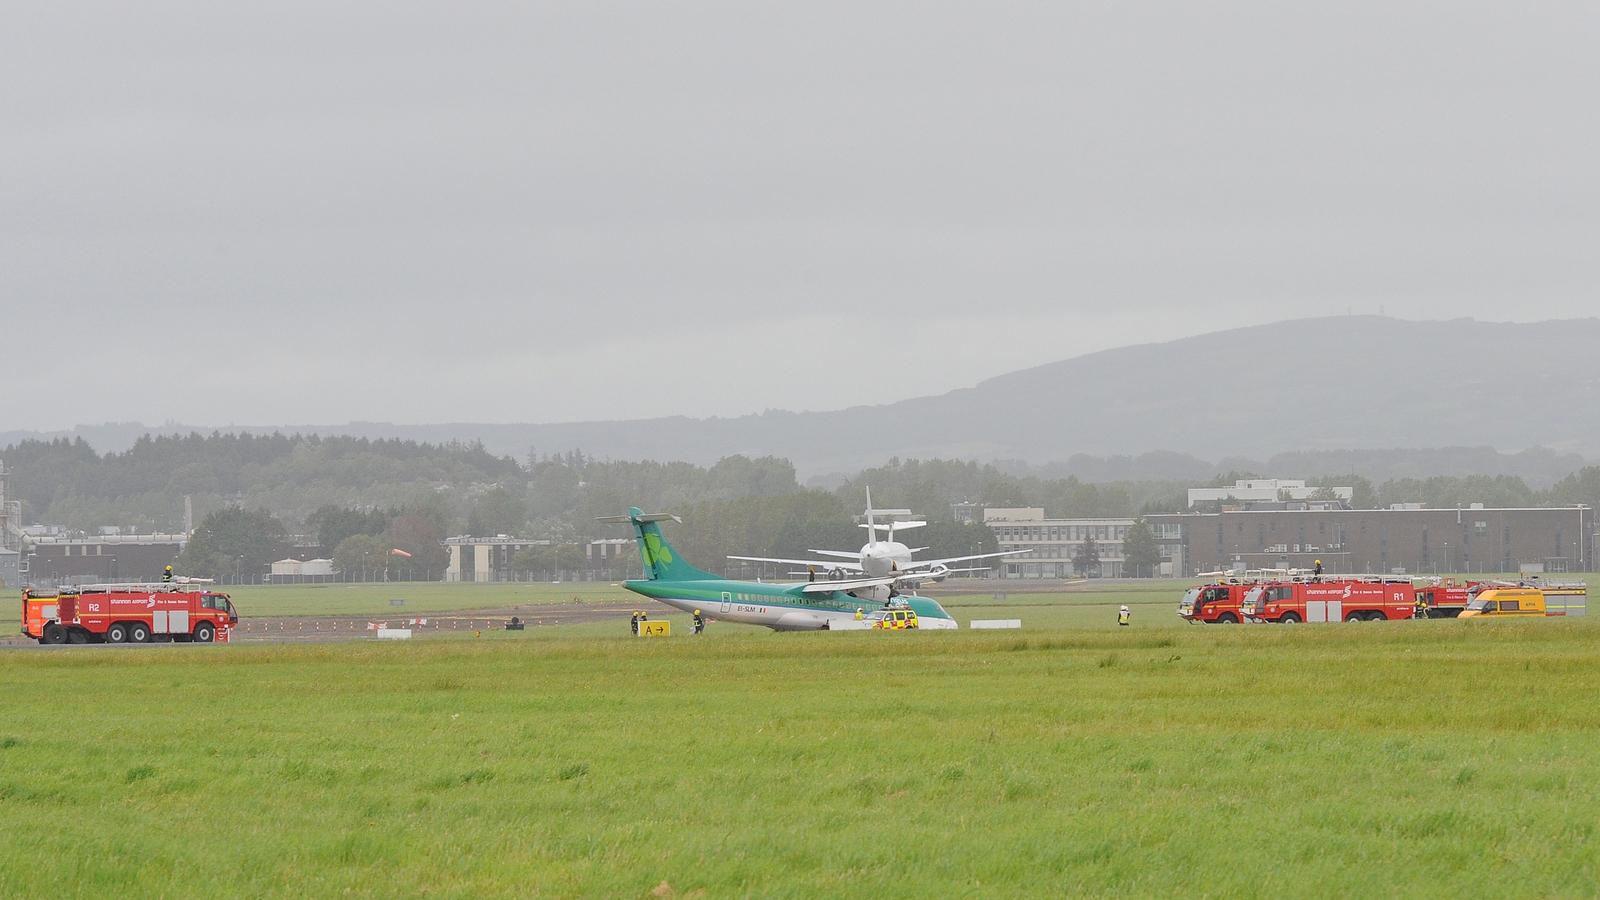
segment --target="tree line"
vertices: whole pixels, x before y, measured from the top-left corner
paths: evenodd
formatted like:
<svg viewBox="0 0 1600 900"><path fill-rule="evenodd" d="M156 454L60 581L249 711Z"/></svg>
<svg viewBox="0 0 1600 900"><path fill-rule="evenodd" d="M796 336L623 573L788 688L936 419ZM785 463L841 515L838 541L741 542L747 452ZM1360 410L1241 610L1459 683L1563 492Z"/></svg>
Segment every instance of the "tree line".
<svg viewBox="0 0 1600 900"><path fill-rule="evenodd" d="M353 570L378 571L406 560L413 571L442 572L444 537L507 535L550 542L526 553L519 563L538 571L571 569L589 539L624 536L594 519L633 507L677 513L686 520L677 537L691 558L718 564L725 555L796 556L811 548L855 548L864 540L854 518L864 509L869 486L875 506L909 508L932 523L917 535L932 556L961 555L989 545L987 528L962 526L962 519L996 507L1040 507L1051 518L1128 517L1185 509L1187 487L1226 486L1259 473L1234 470L1205 481L1085 482L1072 475L1055 479L1023 466L954 460L891 459L885 465L801 487L791 462L777 457L729 456L708 467L680 462L598 460L578 449L514 458L489 454L480 444L213 433L143 438L124 453L99 454L79 440L23 441L0 451L12 478L12 497L24 501L23 519L88 530L99 525L125 525L144 531L181 531L183 497L191 495L200 524L183 563L194 574L260 573L271 560L315 552ZM1351 486L1357 509L1419 502L1431 507L1600 505L1600 468L1590 465L1537 491L1519 477L1478 475L1390 478L1378 484L1356 473L1311 479L1313 486Z"/></svg>

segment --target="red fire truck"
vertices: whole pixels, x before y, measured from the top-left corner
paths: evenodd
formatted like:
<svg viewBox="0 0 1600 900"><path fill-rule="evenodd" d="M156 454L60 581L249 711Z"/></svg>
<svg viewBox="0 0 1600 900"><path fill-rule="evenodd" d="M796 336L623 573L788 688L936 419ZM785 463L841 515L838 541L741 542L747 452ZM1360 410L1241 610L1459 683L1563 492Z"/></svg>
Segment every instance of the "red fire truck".
<svg viewBox="0 0 1600 900"><path fill-rule="evenodd" d="M197 583L158 583L154 584L111 584L80 587L53 592L23 591L22 632L43 644L88 643L141 643L164 641L211 643L227 642L238 617L229 596Z"/></svg>
<svg viewBox="0 0 1600 900"><path fill-rule="evenodd" d="M1240 607L1247 591L1254 585L1250 581L1222 581L1188 589L1180 601L1178 614L1191 622L1222 624L1236 624L1242 621Z"/></svg>
<svg viewBox="0 0 1600 900"><path fill-rule="evenodd" d="M1252 587L1245 597L1241 607L1241 614L1247 621L1280 623L1358 621L1413 618L1416 611L1416 590L1409 579L1380 576L1323 576L1305 581L1265 583Z"/></svg>
<svg viewBox="0 0 1600 900"><path fill-rule="evenodd" d="M1478 590L1479 584L1466 582L1458 583L1452 578L1441 579L1435 578L1432 582L1419 585L1416 589L1416 599L1419 618L1456 618L1466 607L1469 601Z"/></svg>

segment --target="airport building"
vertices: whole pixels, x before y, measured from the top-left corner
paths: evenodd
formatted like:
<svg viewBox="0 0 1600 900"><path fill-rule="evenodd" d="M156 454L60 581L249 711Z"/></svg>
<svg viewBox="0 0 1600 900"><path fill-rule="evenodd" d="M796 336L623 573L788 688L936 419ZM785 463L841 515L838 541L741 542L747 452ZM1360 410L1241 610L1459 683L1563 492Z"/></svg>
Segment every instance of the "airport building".
<svg viewBox="0 0 1600 900"><path fill-rule="evenodd" d="M24 534L21 521L21 502L11 498L9 475L0 460L0 586L9 589L20 589L27 576L26 564L23 553L24 547Z"/></svg>
<svg viewBox="0 0 1600 900"><path fill-rule="evenodd" d="M167 566L175 564L187 540L186 535L157 533L143 535L114 533L117 529L107 529L108 533L87 537L73 537L63 533L47 533L30 537L31 549L27 563L26 580L42 585L91 584L109 582L159 582Z"/></svg>
<svg viewBox="0 0 1600 900"><path fill-rule="evenodd" d="M269 579L272 584L305 583L321 583L334 581L337 577L332 560L327 558L298 559L288 558L271 563Z"/></svg>
<svg viewBox="0 0 1600 900"><path fill-rule="evenodd" d="M1478 503L1462 509L1427 509L1408 503L1391 509L1357 510L1299 502L1263 502L1248 508L1226 508L1216 513L1151 514L1145 519L1156 531L1164 558L1174 562L1173 574L1186 576L1235 568L1311 568L1319 558L1329 573L1554 573L1593 571L1595 548L1593 509L1582 506L1551 508L1487 509Z"/></svg>
<svg viewBox="0 0 1600 900"><path fill-rule="evenodd" d="M1320 498L1326 501L1336 501L1348 505L1353 498L1353 487L1309 487L1304 480L1272 479L1248 479L1236 481L1233 487L1213 488L1192 488L1188 490L1188 507L1193 508L1207 502L1218 502L1229 505L1246 506L1254 503L1307 501Z"/></svg>
<svg viewBox="0 0 1600 900"><path fill-rule="evenodd" d="M486 538L464 536L448 538L443 543L450 557L445 572L444 581L492 582L513 580L513 558L517 552L535 546L548 546L550 541L515 538L505 535Z"/></svg>
<svg viewBox="0 0 1600 900"><path fill-rule="evenodd" d="M1047 519L1042 508L990 508L983 511L984 523L994 531L1001 550L1030 550L1030 555L1004 558L996 566L1000 577L1025 579L1083 577L1121 578L1124 573L1123 542L1134 518L1093 518ZM1091 572L1077 572L1074 561L1084 544L1092 539L1100 559ZM1166 575L1179 574L1165 554L1157 574ZM1169 542L1162 545L1164 555L1171 546Z"/></svg>

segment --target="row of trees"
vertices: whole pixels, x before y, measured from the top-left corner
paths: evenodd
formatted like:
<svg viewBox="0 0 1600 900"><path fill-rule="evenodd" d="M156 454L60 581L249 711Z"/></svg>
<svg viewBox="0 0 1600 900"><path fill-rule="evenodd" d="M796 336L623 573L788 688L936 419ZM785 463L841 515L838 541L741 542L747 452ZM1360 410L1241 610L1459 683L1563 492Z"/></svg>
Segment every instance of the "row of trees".
<svg viewBox="0 0 1600 900"><path fill-rule="evenodd" d="M405 571L411 577L442 578L448 555L441 543L449 514L439 503L425 501L403 507L363 510L325 504L308 518L316 532L320 546L318 555L332 558L336 568L345 573L377 573ZM256 580L272 562L290 557L294 553L288 528L266 508L248 510L235 504L207 514L190 538L175 567L179 574L233 580Z"/></svg>

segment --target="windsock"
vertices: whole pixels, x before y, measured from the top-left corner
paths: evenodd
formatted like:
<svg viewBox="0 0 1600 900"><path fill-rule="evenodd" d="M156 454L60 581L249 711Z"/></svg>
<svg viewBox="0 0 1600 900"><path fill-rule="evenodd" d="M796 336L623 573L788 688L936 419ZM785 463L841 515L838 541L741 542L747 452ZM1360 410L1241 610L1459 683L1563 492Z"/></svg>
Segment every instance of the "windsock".
<svg viewBox="0 0 1600 900"><path fill-rule="evenodd" d="M408 558L412 557L412 554L398 548L391 549L391 554L394 555Z"/></svg>

